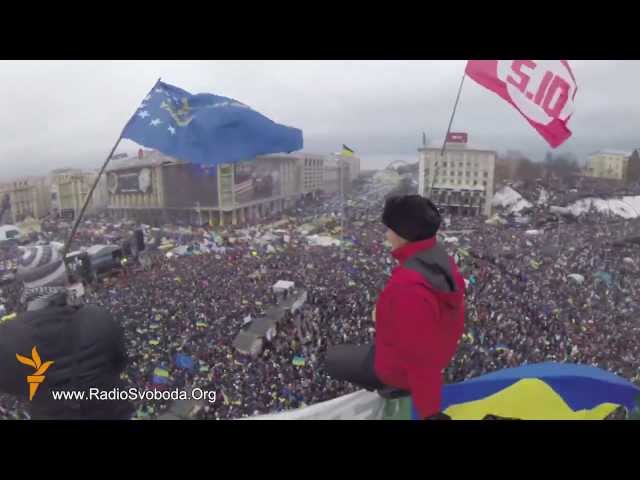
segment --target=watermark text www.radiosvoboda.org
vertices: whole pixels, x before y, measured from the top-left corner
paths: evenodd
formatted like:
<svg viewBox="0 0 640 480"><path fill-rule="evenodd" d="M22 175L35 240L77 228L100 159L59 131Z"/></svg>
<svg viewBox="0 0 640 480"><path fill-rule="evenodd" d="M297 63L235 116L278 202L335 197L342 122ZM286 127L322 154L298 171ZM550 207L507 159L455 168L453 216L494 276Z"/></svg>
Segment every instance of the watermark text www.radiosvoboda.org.
<svg viewBox="0 0 640 480"><path fill-rule="evenodd" d="M161 390L157 389L143 390L135 388L123 389L116 388L108 390L104 390L97 388L90 388L87 390L52 390L51 395L54 400L122 400L129 400L134 401L143 400L187 400L206 401L209 403L215 403L216 399L216 392L196 387L190 390L172 389L165 389Z"/></svg>

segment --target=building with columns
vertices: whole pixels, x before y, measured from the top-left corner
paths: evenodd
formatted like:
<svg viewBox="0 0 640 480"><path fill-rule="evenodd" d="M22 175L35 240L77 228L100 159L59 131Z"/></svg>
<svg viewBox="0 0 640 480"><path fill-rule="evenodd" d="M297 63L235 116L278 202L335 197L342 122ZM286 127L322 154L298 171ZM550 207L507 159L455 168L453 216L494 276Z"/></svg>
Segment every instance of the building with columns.
<svg viewBox="0 0 640 480"><path fill-rule="evenodd" d="M59 169L51 172L49 176L49 181L51 197L52 212L70 218L72 213L74 219L78 215L97 177L98 172L90 171L89 172L76 169ZM106 209L108 202L108 195L106 185L106 178L104 176L97 186L88 205L87 210L87 214L95 214Z"/></svg>
<svg viewBox="0 0 640 480"><path fill-rule="evenodd" d="M626 178L626 173L629 160L632 152L607 149L608 150L601 150L590 155L587 164L587 169L589 176L600 178L619 180Z"/></svg>
<svg viewBox="0 0 640 480"><path fill-rule="evenodd" d="M5 183L0 186L0 199L8 198L8 211L5 217L9 217L10 221L15 224L28 218L41 219L49 214L51 207L51 198L48 186L45 178L30 177Z"/></svg>
<svg viewBox="0 0 640 480"><path fill-rule="evenodd" d="M106 188L108 192L108 210L113 218L133 219L152 225L183 222L194 224L219 226L251 223L294 206L303 196L322 191L337 192L339 188L339 172L335 158L333 166L327 156L303 153L261 155L250 161L228 164L221 164L212 167L197 165L168 157L156 151L140 150L137 158L129 158L112 161L106 172ZM352 175L359 175L359 159L341 162L346 192L350 187Z"/></svg>
<svg viewBox="0 0 640 480"><path fill-rule="evenodd" d="M441 147L427 147L419 148L420 159L419 164L419 194L428 197L442 210L450 214L475 215L491 216L491 203L494 191L494 179L496 155L495 151L472 146L467 143L467 133L451 133L447 140L444 155L441 155Z"/></svg>
<svg viewBox="0 0 640 480"><path fill-rule="evenodd" d="M228 225L249 223L292 206L302 193L302 180L304 172L304 158L286 154L261 156L251 161L234 164L222 164L210 167L193 164L168 157L156 151L141 151L138 157L112 161L107 170L108 210L114 218L134 219L149 224L159 224L185 222L192 224Z"/></svg>

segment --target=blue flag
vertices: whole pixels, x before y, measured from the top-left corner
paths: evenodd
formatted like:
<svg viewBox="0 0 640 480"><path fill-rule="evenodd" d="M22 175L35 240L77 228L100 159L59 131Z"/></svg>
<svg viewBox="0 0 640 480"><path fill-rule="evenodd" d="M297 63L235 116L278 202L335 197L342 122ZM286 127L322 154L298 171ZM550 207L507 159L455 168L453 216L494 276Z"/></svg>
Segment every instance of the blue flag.
<svg viewBox="0 0 640 480"><path fill-rule="evenodd" d="M256 111L236 100L211 94L199 94L193 95L179 88L159 81L154 88L145 98L139 108L124 129L123 138L127 138L147 147L156 149L168 156L198 164L215 165L221 163L233 163L251 159L264 154L290 152L302 149L303 145L302 130L278 124Z"/></svg>
<svg viewBox="0 0 640 480"><path fill-rule="evenodd" d="M182 369L193 370L195 367L194 361L192 357L182 354L178 353L175 358L175 362L177 367Z"/></svg>

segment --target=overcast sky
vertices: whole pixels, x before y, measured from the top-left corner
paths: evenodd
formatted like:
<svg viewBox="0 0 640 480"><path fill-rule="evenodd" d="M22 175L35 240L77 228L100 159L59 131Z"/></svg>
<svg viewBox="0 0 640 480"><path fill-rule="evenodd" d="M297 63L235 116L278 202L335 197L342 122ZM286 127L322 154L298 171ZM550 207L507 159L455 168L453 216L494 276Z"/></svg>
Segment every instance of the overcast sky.
<svg viewBox="0 0 640 480"><path fill-rule="evenodd" d="M465 61L0 61L0 94L2 98L0 116L0 180L21 175L46 174L50 169L68 166L97 167L102 163L125 123L158 78L194 93L207 92L235 98L278 122L303 129L305 151L315 153L338 151L344 142L361 156L364 168L380 168L396 158L415 162L423 130L431 140L443 138ZM573 152L583 161L589 152L602 148L630 150L640 145L640 61L570 61L579 87L574 115L569 124L574 136L557 150ZM511 105L468 79L465 83L452 131L468 131L469 141L498 150L516 149L528 154L535 160L543 158L548 146ZM118 151L135 152L136 146L126 141Z"/></svg>

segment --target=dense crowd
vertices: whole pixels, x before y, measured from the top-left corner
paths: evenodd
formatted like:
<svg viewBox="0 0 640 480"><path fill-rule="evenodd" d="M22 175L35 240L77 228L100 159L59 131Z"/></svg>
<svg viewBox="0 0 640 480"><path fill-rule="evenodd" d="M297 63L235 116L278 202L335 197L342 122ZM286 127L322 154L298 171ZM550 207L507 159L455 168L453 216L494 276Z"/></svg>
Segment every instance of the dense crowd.
<svg viewBox="0 0 640 480"><path fill-rule="evenodd" d="M355 386L330 379L322 366L327 345L372 342L375 330L370 311L394 264L384 240L380 216L384 189L365 184L348 199L344 243L340 246L311 246L298 227L325 218L338 219L341 209L337 199L299 207L290 213L289 222L275 229L263 225L225 231L225 250L186 256L168 256L158 249L148 253L149 266L114 278L88 291L85 301L105 306L124 327L130 360L125 380L137 388L199 387L217 392L217 402L204 405L199 418L226 419L286 410L326 400L357 390ZM468 283L466 331L454 361L446 373L447 382L456 382L506 367L549 360L592 364L639 382L640 348L634 340L639 328L636 317L640 295L638 246L613 247L610 241L640 230L638 222L594 216L575 223L559 220L535 231L507 225L486 225L483 219L454 219L444 230L443 244L456 259ZM288 314L260 355L254 358L239 354L231 344L248 316L257 320L278 300L271 288L279 280L291 281L308 292L307 302L294 314ZM106 241L131 226L119 225L99 232L87 225L79 234L79 244ZM154 418L168 407L167 403L143 401L137 405L136 418ZM1 398L0 415L4 418L26 418L14 400ZM16 285L2 288L2 301L10 312L16 310L18 290ZM201 242L204 232L191 235L162 233L178 243ZM169 385L153 385L157 367L169 372ZM194 368L179 368L175 361L177 353L194 359ZM335 221L325 228L340 237ZM272 233L268 243L258 241L267 233ZM7 259L15 252L0 251Z"/></svg>

